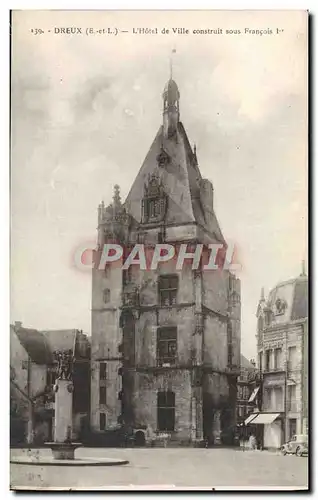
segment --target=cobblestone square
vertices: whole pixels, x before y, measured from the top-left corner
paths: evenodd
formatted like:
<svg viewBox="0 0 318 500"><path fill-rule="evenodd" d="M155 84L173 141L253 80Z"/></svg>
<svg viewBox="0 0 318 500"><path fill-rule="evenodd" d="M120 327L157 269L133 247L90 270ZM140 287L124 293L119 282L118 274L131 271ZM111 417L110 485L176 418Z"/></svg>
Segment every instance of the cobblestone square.
<svg viewBox="0 0 318 500"><path fill-rule="evenodd" d="M188 488L195 487L235 489L260 489L264 488L281 489L307 489L308 481L308 457L283 456L278 453L229 449L200 449L178 448L140 449L116 448L83 448L76 451L77 458L92 457L121 458L129 460L129 465L104 467L78 467L32 466L11 464L11 488L65 488L96 489L149 487L154 489L160 486L167 488ZM28 450L12 450L12 456L27 455ZM50 450L43 449L38 452L43 456L50 456ZM32 454L36 454L38 450L32 450Z"/></svg>

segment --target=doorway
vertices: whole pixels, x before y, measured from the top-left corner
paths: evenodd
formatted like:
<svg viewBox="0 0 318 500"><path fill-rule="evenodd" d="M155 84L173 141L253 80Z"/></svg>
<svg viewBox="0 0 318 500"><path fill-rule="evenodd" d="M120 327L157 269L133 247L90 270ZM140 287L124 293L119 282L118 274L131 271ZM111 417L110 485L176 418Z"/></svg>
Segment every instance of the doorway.
<svg viewBox="0 0 318 500"><path fill-rule="evenodd" d="M144 447L146 443L145 437L145 433L142 431L137 431L135 435L135 445L138 447Z"/></svg>

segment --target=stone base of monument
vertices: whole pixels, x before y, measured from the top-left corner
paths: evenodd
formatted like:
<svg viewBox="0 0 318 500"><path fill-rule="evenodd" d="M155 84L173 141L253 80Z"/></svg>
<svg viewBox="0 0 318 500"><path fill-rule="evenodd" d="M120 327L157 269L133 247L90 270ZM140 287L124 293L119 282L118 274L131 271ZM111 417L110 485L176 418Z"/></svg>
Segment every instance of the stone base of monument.
<svg viewBox="0 0 318 500"><path fill-rule="evenodd" d="M66 459L59 460L52 457L37 457L15 457L10 460L10 463L14 464L34 466L87 466L113 466L126 465L130 461L121 459L113 458L95 458L91 457L75 458L70 460Z"/></svg>
<svg viewBox="0 0 318 500"><path fill-rule="evenodd" d="M41 456L39 452L35 452L34 454L28 454L28 456L16 457L11 457L10 462L14 464L30 465L47 466L112 466L125 465L129 463L129 461L124 459L112 458L86 457L75 458L75 450L83 445L75 442L67 443L63 443L47 442L46 445L50 446L52 452L52 456Z"/></svg>
<svg viewBox="0 0 318 500"><path fill-rule="evenodd" d="M47 445L51 448L53 459L58 460L74 460L75 449L82 446L82 445L83 444L75 442L65 443L49 442L44 443Z"/></svg>
<svg viewBox="0 0 318 500"><path fill-rule="evenodd" d="M104 459L86 457L80 458L75 458L75 450L83 445L78 442L72 442L72 416L73 418L72 406L74 386L72 380L72 365L74 358L72 351L65 351L64 354L59 352L56 353L58 364L58 377L54 387L55 399L54 408L55 412L54 441L45 443L51 448L52 453L51 457L40 456L40 451L25 457L12 458L10 462L15 464L36 465L69 466L96 466L123 465L129 463L127 460L102 458Z"/></svg>

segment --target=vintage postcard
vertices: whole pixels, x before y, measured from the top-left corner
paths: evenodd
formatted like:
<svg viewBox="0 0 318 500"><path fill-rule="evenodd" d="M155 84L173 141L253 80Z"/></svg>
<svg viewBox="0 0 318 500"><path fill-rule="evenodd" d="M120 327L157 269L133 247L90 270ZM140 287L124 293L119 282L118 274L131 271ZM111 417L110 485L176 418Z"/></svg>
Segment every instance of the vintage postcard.
<svg viewBox="0 0 318 500"><path fill-rule="evenodd" d="M308 259L308 11L22 11L11 12L11 254L10 399L11 490L188 490L308 490Z"/></svg>

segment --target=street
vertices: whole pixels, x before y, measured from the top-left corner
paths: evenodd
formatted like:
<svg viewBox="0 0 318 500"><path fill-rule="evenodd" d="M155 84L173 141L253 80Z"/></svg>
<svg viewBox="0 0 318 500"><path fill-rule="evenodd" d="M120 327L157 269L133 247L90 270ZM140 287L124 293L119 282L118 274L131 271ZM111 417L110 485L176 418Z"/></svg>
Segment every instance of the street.
<svg viewBox="0 0 318 500"><path fill-rule="evenodd" d="M102 457L127 459L131 463L121 466L99 467L79 467L35 466L11 464L11 488L56 488L105 489L109 487L130 488L148 485L155 489L160 485L171 488L194 487L253 489L270 488L285 489L306 489L308 484L308 457L283 456L278 453L229 449L167 448L148 449L142 448L129 449L125 448L83 448L76 451L76 457ZM27 450L12 450L11 457L27 455ZM40 449L40 456L50 456L51 452L47 449ZM32 450L33 454L37 454L37 450Z"/></svg>

